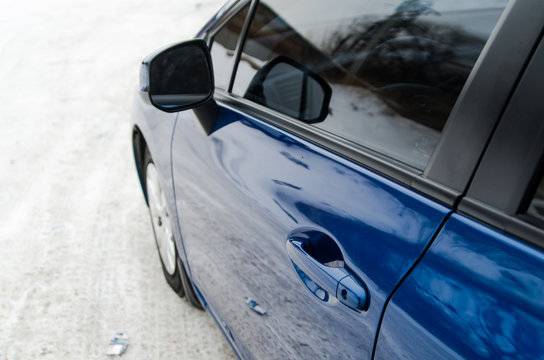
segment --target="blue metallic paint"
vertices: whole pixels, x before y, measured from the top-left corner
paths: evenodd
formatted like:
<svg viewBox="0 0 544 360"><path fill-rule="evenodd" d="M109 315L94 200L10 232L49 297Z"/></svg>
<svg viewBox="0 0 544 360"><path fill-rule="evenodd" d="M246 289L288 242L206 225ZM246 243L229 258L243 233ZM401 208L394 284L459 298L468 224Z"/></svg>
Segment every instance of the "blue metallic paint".
<svg viewBox="0 0 544 360"><path fill-rule="evenodd" d="M397 291L387 309L380 332L376 355L376 359L401 358L424 359L452 358L495 359L544 359L544 256L542 252L488 227L457 214L451 217L421 262Z"/></svg>
<svg viewBox="0 0 544 360"><path fill-rule="evenodd" d="M172 150L176 203L189 264L196 284L223 327L227 326L243 358L317 358L326 357L363 358L371 356L376 332L385 301L401 279L421 255L449 210L381 176L299 138L223 105L220 110L214 130L208 138L200 133L191 112L181 113L176 126ZM370 303L367 311L357 312L337 302L322 302L308 291L287 255L285 245L291 233L301 229L312 229L323 233L335 241L342 252L345 262L356 278L368 288ZM247 296L258 301L269 313L265 316L259 316L249 310L243 300Z"/></svg>

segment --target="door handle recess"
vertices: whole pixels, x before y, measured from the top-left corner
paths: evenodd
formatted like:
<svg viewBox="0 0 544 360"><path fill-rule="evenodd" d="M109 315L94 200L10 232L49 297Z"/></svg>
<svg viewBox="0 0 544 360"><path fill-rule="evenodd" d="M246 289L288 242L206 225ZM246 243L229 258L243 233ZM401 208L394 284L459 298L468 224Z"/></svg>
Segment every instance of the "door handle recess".
<svg viewBox="0 0 544 360"><path fill-rule="evenodd" d="M316 260L307 252L303 249L303 240L295 238L288 240L286 245L288 255L293 263L298 274L308 289L319 299L327 302L330 296L335 297L343 304L355 310L366 310L368 306L368 298L366 289L361 285L345 267L333 267L325 265Z"/></svg>

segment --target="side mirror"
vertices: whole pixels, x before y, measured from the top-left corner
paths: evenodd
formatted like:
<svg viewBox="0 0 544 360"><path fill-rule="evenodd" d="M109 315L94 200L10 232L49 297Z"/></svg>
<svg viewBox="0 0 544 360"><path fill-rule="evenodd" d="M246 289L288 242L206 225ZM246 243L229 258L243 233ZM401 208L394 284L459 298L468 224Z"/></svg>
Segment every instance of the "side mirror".
<svg viewBox="0 0 544 360"><path fill-rule="evenodd" d="M262 67L254 76L246 92L244 97L307 123L314 123L322 121L327 117L332 90L325 80L294 60L284 56L278 56Z"/></svg>
<svg viewBox="0 0 544 360"><path fill-rule="evenodd" d="M199 106L212 98L214 90L213 70L209 50L205 42L201 38L174 45L149 56L142 62L140 78L141 90L148 92L151 103L159 109L168 112L175 112Z"/></svg>

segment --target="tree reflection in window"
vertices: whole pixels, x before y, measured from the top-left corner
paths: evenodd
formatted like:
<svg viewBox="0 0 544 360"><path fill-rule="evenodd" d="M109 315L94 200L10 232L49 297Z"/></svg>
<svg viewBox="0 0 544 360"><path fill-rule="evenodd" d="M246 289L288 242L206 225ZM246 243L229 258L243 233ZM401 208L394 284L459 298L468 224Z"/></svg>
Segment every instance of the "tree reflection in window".
<svg viewBox="0 0 544 360"><path fill-rule="evenodd" d="M243 96L257 71L273 58L280 56L287 57L301 64L324 79L333 88L328 114L325 120L314 125L418 169L424 168L434 149L450 113L477 59L506 4L507 0L487 0L485 6L464 0L453 2L446 0L413 0L384 2L380 0L365 0L349 2L341 6L329 1L295 0L275 0L260 2L248 32L233 88L235 94Z"/></svg>

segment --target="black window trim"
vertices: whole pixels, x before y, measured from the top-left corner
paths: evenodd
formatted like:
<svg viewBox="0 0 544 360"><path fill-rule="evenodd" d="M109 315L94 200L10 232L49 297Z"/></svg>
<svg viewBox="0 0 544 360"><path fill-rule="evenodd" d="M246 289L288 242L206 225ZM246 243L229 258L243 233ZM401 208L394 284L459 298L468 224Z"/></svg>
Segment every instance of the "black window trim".
<svg viewBox="0 0 544 360"><path fill-rule="evenodd" d="M196 35L197 38L201 38L207 41L209 34L216 25L221 22L225 15L239 0L228 0L215 14L199 31Z"/></svg>
<svg viewBox="0 0 544 360"><path fill-rule="evenodd" d="M544 250L544 228L540 222L526 214L528 202L533 196L543 176L544 146L542 139L544 132L544 122L534 122L535 117L544 113L544 104L541 100L541 81L544 77L544 36L540 41L528 63L527 68L514 93L477 170L466 196L459 205L459 212L526 241ZM517 136L511 136L516 129L520 129ZM505 154L516 154L519 156L505 156ZM523 153L523 162L518 158ZM500 177L501 181L494 181Z"/></svg>
<svg viewBox="0 0 544 360"><path fill-rule="evenodd" d="M243 46L248 29L256 7L256 2L249 0L240 0L232 5L232 6L227 12L212 28L208 34L206 34L207 43L210 50L212 49L216 34L223 29L225 25L249 4L248 14L247 15L242 29L237 41L235 52L235 57L231 71L227 88L228 92L232 91L232 87L234 82L234 75L236 73Z"/></svg>
<svg viewBox="0 0 544 360"><path fill-rule="evenodd" d="M455 105L443 131L443 135L424 172L424 176L461 192L465 192L475 172L487 145L524 70L527 62L538 42L544 21L544 2L540 0L511 0L505 10L481 54ZM495 74L502 74L498 78Z"/></svg>
<svg viewBox="0 0 544 360"><path fill-rule="evenodd" d="M544 251L544 230L527 220L525 214L511 215L506 213L496 208L475 199L467 197L463 199L459 207L459 213L510 235L530 244Z"/></svg>
<svg viewBox="0 0 544 360"><path fill-rule="evenodd" d="M461 93L442 133L442 137L427 166L422 172L407 165L337 136L242 98L231 93L236 72L249 27L259 1L252 0L247 19L237 44L236 56L228 92L216 88L215 99L219 101L236 107L249 114L260 118L289 132L385 176L447 206L455 208L465 192L477 166L478 162L516 82L534 43L540 32L537 26L522 17L532 13L544 13L544 3L539 0L511 0L483 50ZM471 142L474 146L469 154L459 158L459 154L464 152L458 136L472 131ZM478 110L480 126L474 131L474 122L467 121L467 112ZM508 75L499 84L494 72L499 68ZM450 166L464 168L461 172L452 174L448 170ZM218 31L229 18L228 13L223 22L213 31ZM511 60L506 63L502 60L506 53ZM232 8L245 5L247 1L242 1ZM516 53L512 55L512 47L516 49Z"/></svg>
<svg viewBox="0 0 544 360"><path fill-rule="evenodd" d="M206 40L210 49L213 43L213 39L217 32L221 31L224 26L234 17L235 17L242 8L247 4L251 2L251 0L239 0L232 3L229 9L225 11L224 15L214 23L205 35Z"/></svg>

